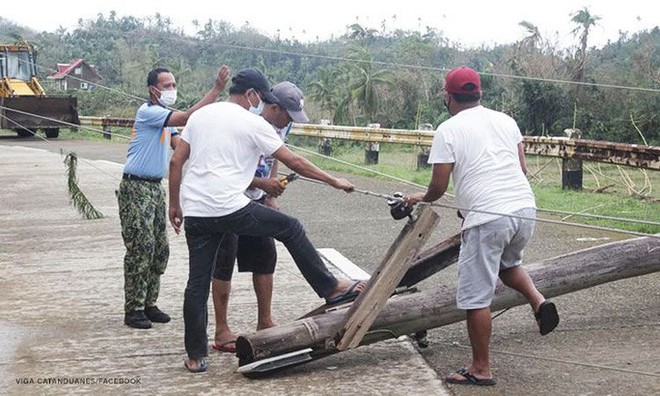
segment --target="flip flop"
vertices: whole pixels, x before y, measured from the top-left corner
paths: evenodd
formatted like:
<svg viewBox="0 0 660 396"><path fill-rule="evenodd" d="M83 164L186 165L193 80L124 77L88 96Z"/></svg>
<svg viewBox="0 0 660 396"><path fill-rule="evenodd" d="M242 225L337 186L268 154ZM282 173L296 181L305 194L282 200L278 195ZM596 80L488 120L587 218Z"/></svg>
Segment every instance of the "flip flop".
<svg viewBox="0 0 660 396"><path fill-rule="evenodd" d="M496 385L496 381L494 379L490 378L481 379L476 377L466 369L463 368L456 371L455 373L465 378L459 379L451 377L446 377L445 380L447 383L463 385L491 386Z"/></svg>
<svg viewBox="0 0 660 396"><path fill-rule="evenodd" d="M337 296L330 298L325 299L327 305L333 305L354 300L361 292L355 290L362 281L355 281L348 289L346 292Z"/></svg>
<svg viewBox="0 0 660 396"><path fill-rule="evenodd" d="M559 318L556 306L553 302L546 300L539 307L537 311L534 315L538 324L541 335L545 335L549 333L554 330L557 326L559 322Z"/></svg>
<svg viewBox="0 0 660 396"><path fill-rule="evenodd" d="M216 342L213 343L211 347L215 350L219 352L236 353L236 340L230 340L219 344Z"/></svg>
<svg viewBox="0 0 660 396"><path fill-rule="evenodd" d="M199 366L196 368L191 368L188 364L189 360L188 359L184 360L184 365L187 370L192 373L199 373L206 372L208 368L207 360L203 358L199 360Z"/></svg>

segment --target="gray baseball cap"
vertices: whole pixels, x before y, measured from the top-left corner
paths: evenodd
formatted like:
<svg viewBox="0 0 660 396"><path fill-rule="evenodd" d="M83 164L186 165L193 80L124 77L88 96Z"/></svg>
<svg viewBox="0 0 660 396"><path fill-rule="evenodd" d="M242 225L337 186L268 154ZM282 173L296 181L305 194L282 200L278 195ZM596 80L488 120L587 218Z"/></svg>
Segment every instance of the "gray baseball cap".
<svg viewBox="0 0 660 396"><path fill-rule="evenodd" d="M279 100L278 104L285 109L293 121L297 123L308 123L309 119L304 110L304 99L302 91L294 84L288 81L285 81L273 86L271 93Z"/></svg>

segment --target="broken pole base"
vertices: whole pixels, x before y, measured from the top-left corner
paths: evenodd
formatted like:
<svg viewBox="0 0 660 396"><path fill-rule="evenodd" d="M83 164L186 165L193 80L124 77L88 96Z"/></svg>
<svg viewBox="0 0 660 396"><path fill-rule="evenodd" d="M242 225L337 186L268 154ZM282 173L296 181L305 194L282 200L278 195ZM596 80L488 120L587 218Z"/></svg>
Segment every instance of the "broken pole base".
<svg viewBox="0 0 660 396"><path fill-rule="evenodd" d="M525 267L540 292L548 298L581 290L605 283L652 273L660 271L660 237L643 237L601 245L543 261ZM440 286L424 292L392 297L380 313L362 341L363 345L424 330L448 325L465 319L465 312L455 307L456 286ZM293 351L309 348L314 349L310 356L314 359L339 352L333 345L332 339L342 325L346 310L339 310L311 317L239 337L237 343L237 353L240 365ZM523 296L499 283L490 309L495 311L528 303ZM530 312L530 321L534 320Z"/></svg>

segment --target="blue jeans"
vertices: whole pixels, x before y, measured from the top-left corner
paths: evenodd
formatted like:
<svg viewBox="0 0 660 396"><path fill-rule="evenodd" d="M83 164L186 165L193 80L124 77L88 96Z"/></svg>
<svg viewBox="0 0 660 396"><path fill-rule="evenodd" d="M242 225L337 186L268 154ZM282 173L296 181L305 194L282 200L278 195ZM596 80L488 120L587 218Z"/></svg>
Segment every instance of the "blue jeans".
<svg viewBox="0 0 660 396"><path fill-rule="evenodd" d="M211 278L217 249L224 233L232 233L240 235L269 236L281 241L286 247L303 276L320 297L330 294L336 286L338 281L326 267L306 235L302 225L298 220L274 209L250 202L247 206L229 215L218 217L185 217L184 226L189 253L189 276L184 296L185 347L189 358L197 359L207 356L207 306Z"/></svg>

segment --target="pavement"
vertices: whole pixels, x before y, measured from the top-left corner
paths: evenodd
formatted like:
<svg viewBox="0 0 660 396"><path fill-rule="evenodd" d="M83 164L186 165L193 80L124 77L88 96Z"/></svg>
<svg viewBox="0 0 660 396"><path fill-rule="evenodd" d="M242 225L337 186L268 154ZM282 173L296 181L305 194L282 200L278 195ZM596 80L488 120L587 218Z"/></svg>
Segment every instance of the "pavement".
<svg viewBox="0 0 660 396"><path fill-rule="evenodd" d="M461 395L660 395L660 273L616 281L554 298L562 318L559 327L548 336L540 337L528 307L511 308L493 321L491 364L498 383L495 387L471 387L444 384L442 377L469 362L470 352L464 322L429 330L429 348L418 349L405 340L385 341L308 363L264 379L250 380L235 372L238 360L230 354L211 353L209 373L194 376L185 371L181 311L186 277L187 250L183 236L170 235L171 253L169 268L164 276L159 306L173 315L173 322L143 332L123 326L122 261L124 251L114 195L126 150L125 143L61 139L47 141L0 136L0 168L2 172L0 254L0 394L130 394L134 393L315 394L357 393L362 394ZM404 225L390 219L386 204L368 196L338 192L327 187L296 180L279 201L283 210L301 219L315 247L335 249L367 271L373 271ZM538 222L536 233L526 252L526 264L624 238L628 235ZM302 279L282 247L275 276L274 317L280 323L288 322L321 302ZM99 220L83 220L68 203L62 152L78 152L80 186L106 218ZM232 292L230 320L236 333L252 333L256 320L256 304L248 274L237 274ZM350 175L357 188L382 193L417 191L400 183ZM435 243L459 231L454 211L439 209L441 223L428 243ZM418 285L423 289L453 284L457 278L454 265ZM60 384L65 378L96 378L94 384Z"/></svg>
<svg viewBox="0 0 660 396"><path fill-rule="evenodd" d="M3 183L0 213L5 225L0 233L0 289L3 293L0 314L0 393L14 395L37 394L201 394L215 394L268 395L381 394L399 394L403 388L412 394L446 394L445 386L408 340L393 340L346 352L288 370L283 374L255 381L235 372L238 361L234 355L209 351L209 372L191 375L184 368L182 304L187 275L187 249L184 236L178 236L170 229L171 254L168 269L163 277L158 305L173 316L172 322L146 330L131 329L123 324L123 247L114 190L117 185L108 178L120 179L121 165L111 162L80 159L78 167L79 184L89 199L106 217L98 220L84 220L69 203L62 155L38 149L19 147L0 147L0 164ZM278 243L278 262L273 305L274 317L280 322L291 321L322 303L302 277L285 249ZM256 302L249 274L235 274L230 304L230 321L236 333L251 333L256 323ZM213 323L213 305L209 304L209 323ZM208 331L212 338L214 328L210 324Z"/></svg>

